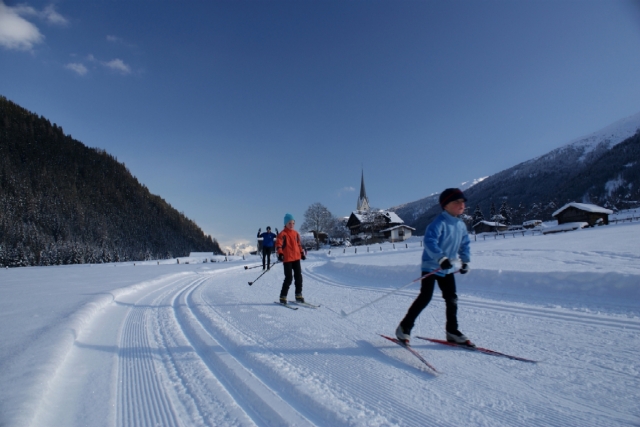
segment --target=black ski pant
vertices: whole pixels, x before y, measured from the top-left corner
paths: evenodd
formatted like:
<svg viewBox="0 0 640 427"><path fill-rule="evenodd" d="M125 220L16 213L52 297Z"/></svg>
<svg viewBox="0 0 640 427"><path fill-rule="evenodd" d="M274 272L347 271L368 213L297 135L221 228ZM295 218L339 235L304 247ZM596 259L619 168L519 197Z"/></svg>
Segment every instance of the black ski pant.
<svg viewBox="0 0 640 427"><path fill-rule="evenodd" d="M284 273L285 277L283 283L280 295L282 297L286 297L290 286L295 278L295 294L298 295L302 294L302 282L303 282L301 270L301 264L300 259L296 261L288 262L283 263Z"/></svg>
<svg viewBox="0 0 640 427"><path fill-rule="evenodd" d="M412 329L418 316L431 300L434 290L436 280L446 304L446 332L454 332L458 329L457 314L457 299L455 279L453 273L443 276L438 276L434 274L421 280L421 289L420 293L408 310L404 318L400 324L405 332L409 333ZM423 276L429 272L422 272Z"/></svg>
<svg viewBox="0 0 640 427"><path fill-rule="evenodd" d="M265 267L270 267L270 256L273 251L273 247L263 247L262 250L262 262L263 269L264 271ZM266 260L266 265L265 263Z"/></svg>

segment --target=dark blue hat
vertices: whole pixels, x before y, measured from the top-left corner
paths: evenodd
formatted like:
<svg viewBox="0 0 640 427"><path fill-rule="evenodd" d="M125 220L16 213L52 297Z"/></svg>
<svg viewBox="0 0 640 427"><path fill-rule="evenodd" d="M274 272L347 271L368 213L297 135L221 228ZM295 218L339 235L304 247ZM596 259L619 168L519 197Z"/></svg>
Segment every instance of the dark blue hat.
<svg viewBox="0 0 640 427"><path fill-rule="evenodd" d="M449 203L456 200L462 199L466 202L467 200L463 193L460 189L456 188L448 188L442 192L439 198L439 203L443 209Z"/></svg>

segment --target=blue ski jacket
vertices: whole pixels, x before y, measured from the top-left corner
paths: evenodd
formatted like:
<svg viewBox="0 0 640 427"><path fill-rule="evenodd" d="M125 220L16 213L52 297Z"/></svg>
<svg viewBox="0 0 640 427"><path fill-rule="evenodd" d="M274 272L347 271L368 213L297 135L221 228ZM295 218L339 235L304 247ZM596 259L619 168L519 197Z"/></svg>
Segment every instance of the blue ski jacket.
<svg viewBox="0 0 640 427"><path fill-rule="evenodd" d="M445 256L450 259L452 263L458 258L464 263L470 263L470 241L466 226L462 220L449 214L444 210L426 229L424 237L424 248L422 256L422 271L428 272L440 268L438 260ZM437 275L442 276L456 271L458 267L454 266L454 268L436 273Z"/></svg>
<svg viewBox="0 0 640 427"><path fill-rule="evenodd" d="M261 237L263 240L262 246L265 247L269 248L273 248L274 246L275 240L277 236L274 233L270 232L265 232L261 234L259 232L257 237Z"/></svg>

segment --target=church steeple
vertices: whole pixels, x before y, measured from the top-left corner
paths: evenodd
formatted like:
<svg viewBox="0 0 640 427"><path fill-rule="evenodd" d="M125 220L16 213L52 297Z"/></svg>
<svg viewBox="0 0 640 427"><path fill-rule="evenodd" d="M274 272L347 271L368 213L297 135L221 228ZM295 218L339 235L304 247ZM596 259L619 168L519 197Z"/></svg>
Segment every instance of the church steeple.
<svg viewBox="0 0 640 427"><path fill-rule="evenodd" d="M364 175L362 170L361 182L360 195L358 199L357 206L357 210L360 211L368 211L370 208L368 199L366 193L364 181Z"/></svg>

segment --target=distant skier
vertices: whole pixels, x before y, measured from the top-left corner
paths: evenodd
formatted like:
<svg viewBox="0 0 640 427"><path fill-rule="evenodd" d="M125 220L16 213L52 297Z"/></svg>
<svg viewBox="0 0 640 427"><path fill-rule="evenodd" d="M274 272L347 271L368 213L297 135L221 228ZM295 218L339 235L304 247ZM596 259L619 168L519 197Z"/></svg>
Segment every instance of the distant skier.
<svg viewBox="0 0 640 427"><path fill-rule="evenodd" d="M267 226L265 233L261 233L261 228L259 229L257 237L262 239L262 262L263 270L270 267L270 257L274 250L275 244L276 234L271 232L271 227Z"/></svg>
<svg viewBox="0 0 640 427"><path fill-rule="evenodd" d="M284 218L284 229L278 234L276 242L276 248L278 255L278 260L283 263L284 273L285 277L283 283L279 299L279 303L286 304L288 291L291 284L295 279L295 298L297 302L304 302L302 291L303 278L302 277L300 259L305 260L306 256L305 251L301 243L301 239L299 233L294 230L295 224L295 219L291 214L287 213Z"/></svg>
<svg viewBox="0 0 640 427"><path fill-rule="evenodd" d="M424 275L436 270L442 269L434 274L422 279L420 293L408 310L404 318L397 327L396 335L399 340L408 344L410 339L410 334L416 319L424 308L430 303L433 293L436 280L446 304L446 337L449 342L472 345L468 338L458 330L457 313L457 294L452 261L459 257L462 263L460 273L465 274L469 271L470 253L470 242L466 226L458 216L464 212L466 199L460 189L454 188L448 188L441 193L439 200L443 212L430 223L425 232L421 268Z"/></svg>

